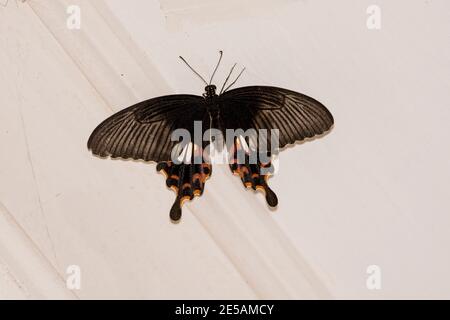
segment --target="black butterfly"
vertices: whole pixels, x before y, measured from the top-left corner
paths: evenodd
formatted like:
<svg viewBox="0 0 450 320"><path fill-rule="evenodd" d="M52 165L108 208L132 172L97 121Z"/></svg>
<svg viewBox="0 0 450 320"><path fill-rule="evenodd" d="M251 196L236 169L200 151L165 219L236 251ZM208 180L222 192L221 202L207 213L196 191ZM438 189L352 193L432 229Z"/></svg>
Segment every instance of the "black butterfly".
<svg viewBox="0 0 450 320"><path fill-rule="evenodd" d="M88 142L88 148L97 156L141 160L158 162L157 169L165 174L167 186L176 190L177 196L169 215L174 222L181 218L181 206L183 202L203 193L205 181L212 174L212 166L201 154L211 141L202 142L201 146L190 144L191 152L190 158L200 157L200 161L179 163L173 161L172 152L179 142L171 140L171 135L175 129L183 128L194 136L194 121L201 121L203 129L202 135L207 129L217 128L226 136L225 129L278 129L279 148L326 132L334 125L333 117L324 105L312 98L300 93L285 89L267 86L249 86L227 91L234 84L245 69L244 68L238 76L229 86L225 87L236 65L231 70L219 94L216 94L216 86L212 85L212 80L219 66L222 56L222 51L209 84L181 57L188 67L200 77L206 85L203 96L182 94L163 96L144 101L116 113L101 123L92 133ZM276 194L266 185L270 170L262 171L271 166L271 162L258 160L254 162L249 162L248 151L238 138L232 142L230 167L232 172L239 175L245 187L265 190L267 203L273 207L278 205ZM247 154L244 163L236 162L236 154L244 149ZM271 137L267 136L267 144L271 144Z"/></svg>

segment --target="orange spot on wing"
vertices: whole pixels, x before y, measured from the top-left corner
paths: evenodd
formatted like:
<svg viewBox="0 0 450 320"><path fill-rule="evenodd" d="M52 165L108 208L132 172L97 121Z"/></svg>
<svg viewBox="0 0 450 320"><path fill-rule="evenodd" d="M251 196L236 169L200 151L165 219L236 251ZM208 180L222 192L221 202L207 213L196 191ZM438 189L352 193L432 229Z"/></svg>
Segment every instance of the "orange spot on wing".
<svg viewBox="0 0 450 320"><path fill-rule="evenodd" d="M190 197L189 196L185 196L183 197L182 197L180 201L180 205L183 205L185 201L190 200Z"/></svg>

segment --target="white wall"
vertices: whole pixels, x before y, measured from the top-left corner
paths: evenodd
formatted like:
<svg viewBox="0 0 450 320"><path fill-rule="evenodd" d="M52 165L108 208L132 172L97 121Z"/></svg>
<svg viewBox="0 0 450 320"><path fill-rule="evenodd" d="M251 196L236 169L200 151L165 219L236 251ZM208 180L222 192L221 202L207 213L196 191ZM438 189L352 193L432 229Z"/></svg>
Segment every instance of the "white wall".
<svg viewBox="0 0 450 320"><path fill-rule="evenodd" d="M0 229L6 237L0 238L0 297L165 298L450 298L449 215L449 101L450 78L449 5L447 1L375 1L381 10L381 30L368 30L366 10L374 1L234 1L141 1L97 0L93 1L33 0L0 8L0 145L0 200L4 217ZM234 61L248 69L237 85L268 84L308 93L328 106L335 118L335 128L325 137L282 151L279 171L270 181L281 202L276 212L268 209L261 194L246 192L238 179L230 175L228 168L216 168L203 196L185 205L182 223L173 226L167 218L173 197L153 164L95 159L84 146L92 129L105 117L140 100L169 93L202 93L203 85L177 59L181 53L205 76L211 72L220 48L226 53L216 80L222 81ZM67 265L80 265L82 272L82 290L69 291L64 288ZM82 14L81 30L66 29L66 6L79 3ZM366 267L377 264L382 270L382 289L370 291L366 286Z"/></svg>

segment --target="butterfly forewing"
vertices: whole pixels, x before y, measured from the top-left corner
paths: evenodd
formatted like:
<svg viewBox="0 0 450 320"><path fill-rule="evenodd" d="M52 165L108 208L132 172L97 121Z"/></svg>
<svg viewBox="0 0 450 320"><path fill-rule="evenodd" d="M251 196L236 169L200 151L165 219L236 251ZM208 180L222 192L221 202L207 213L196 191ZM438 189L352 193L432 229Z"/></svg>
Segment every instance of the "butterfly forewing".
<svg viewBox="0 0 450 320"><path fill-rule="evenodd" d="M191 95L170 95L144 101L121 111L113 115L101 123L92 133L88 142L88 147L95 154L103 157L110 156L114 158L129 158L148 161L170 161L172 148L179 142L171 140L172 132L176 129L187 129L193 138L194 131L194 121L209 121L206 111L205 99L199 96Z"/></svg>
<svg viewBox="0 0 450 320"><path fill-rule="evenodd" d="M258 129L279 129L279 148L323 133L329 130L332 126L334 122L333 117L326 107L316 100L303 94L289 90L275 87L263 86L250 86L234 89L226 92L219 97L219 102L221 110L221 118L222 130L239 127L245 130L251 128Z"/></svg>

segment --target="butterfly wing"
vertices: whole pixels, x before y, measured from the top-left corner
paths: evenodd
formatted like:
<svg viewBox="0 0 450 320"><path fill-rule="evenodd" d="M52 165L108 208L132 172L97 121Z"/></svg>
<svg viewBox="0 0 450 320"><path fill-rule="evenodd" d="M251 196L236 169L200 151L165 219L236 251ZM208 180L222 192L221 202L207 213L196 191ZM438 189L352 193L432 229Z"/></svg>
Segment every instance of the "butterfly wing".
<svg viewBox="0 0 450 320"><path fill-rule="evenodd" d="M119 158L161 162L160 161L170 161L172 149L179 142L171 140L172 131L181 128L188 130L193 138L194 121L203 121L207 115L205 101L203 97L192 95L170 95L147 100L116 113L98 125L91 135L88 141L88 148L96 155L103 157Z"/></svg>
<svg viewBox="0 0 450 320"><path fill-rule="evenodd" d="M181 219L181 205L186 200L192 200L194 196L200 196L203 192L206 179L210 176L212 167L201 159L200 164L192 163L175 163L171 161L172 150L179 142L171 140L172 132L176 129L185 129L189 131L192 140L194 136L194 121L202 121L203 131L208 129L210 120L206 108L205 99L199 96L191 95L170 95L147 100L125 109L113 115L101 123L92 133L88 142L88 148L96 155L104 157L109 156L116 158L132 159L158 162L157 171L163 172L166 176L166 185L174 190L177 196L170 212L171 219L175 221ZM191 154L196 157L202 157L201 151L205 146L206 142L201 146L187 145L184 150L191 148Z"/></svg>
<svg viewBox="0 0 450 320"><path fill-rule="evenodd" d="M319 135L329 130L334 123L333 117L326 107L315 99L300 93L281 88L265 86L250 86L234 89L226 92L220 96L220 100L222 124L227 128L236 128L236 123L241 128L245 130L250 128L259 129L279 129L279 147L281 148L288 144L292 144L299 141Z"/></svg>
<svg viewBox="0 0 450 320"><path fill-rule="evenodd" d="M225 136L225 129L264 129L268 129L267 146L271 146L270 135L270 129L278 129L279 147L281 148L289 144L319 135L329 130L334 124L333 117L327 108L317 100L303 94L282 88L263 86L251 86L234 89L226 92L219 97L222 130ZM278 201L276 196L267 184L267 179L270 174L271 162L264 163L259 160L255 163L250 163L247 153L244 163L237 163L235 154L230 167L233 173L239 175L245 187L264 190L267 202L271 206L276 206ZM242 147L237 139L232 148L232 152L237 152Z"/></svg>

